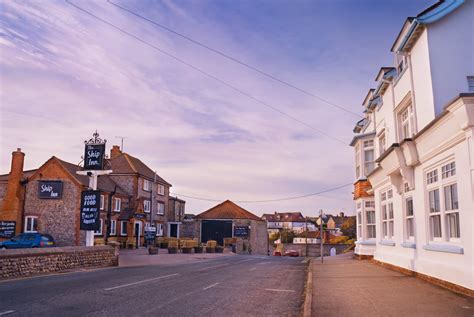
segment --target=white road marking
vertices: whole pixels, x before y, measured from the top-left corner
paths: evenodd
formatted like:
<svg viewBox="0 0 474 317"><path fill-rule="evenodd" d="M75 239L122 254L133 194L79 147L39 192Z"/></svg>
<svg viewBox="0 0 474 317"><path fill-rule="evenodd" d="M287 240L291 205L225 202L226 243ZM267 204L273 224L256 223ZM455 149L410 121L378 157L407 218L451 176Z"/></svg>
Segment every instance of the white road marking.
<svg viewBox="0 0 474 317"><path fill-rule="evenodd" d="M13 313L14 312L16 311L13 310L8 310L10 311L1 312L0 315L1 316Z"/></svg>
<svg viewBox="0 0 474 317"><path fill-rule="evenodd" d="M269 291L280 292L295 292L294 290L290 290L278 289L271 289L267 288L263 290Z"/></svg>
<svg viewBox="0 0 474 317"><path fill-rule="evenodd" d="M154 278L144 280L126 284L108 288L107 288L103 290L107 291L113 290L125 287L132 286L140 284L157 280L165 278L175 276L180 274L177 273L173 273L175 274L171 274Z"/></svg>
<svg viewBox="0 0 474 317"><path fill-rule="evenodd" d="M310 260L309 259L305 259L300 262L302 263L306 263Z"/></svg>
<svg viewBox="0 0 474 317"><path fill-rule="evenodd" d="M256 267L254 267L249 270L251 271L256 270Z"/></svg>
<svg viewBox="0 0 474 317"><path fill-rule="evenodd" d="M198 271L203 271L209 269L219 267L227 266L230 264L219 264L221 265L216 265L208 267L203 268Z"/></svg>
<svg viewBox="0 0 474 317"><path fill-rule="evenodd" d="M210 289L211 288L219 284L220 283L215 283L213 284L208 286L202 289L205 290Z"/></svg>

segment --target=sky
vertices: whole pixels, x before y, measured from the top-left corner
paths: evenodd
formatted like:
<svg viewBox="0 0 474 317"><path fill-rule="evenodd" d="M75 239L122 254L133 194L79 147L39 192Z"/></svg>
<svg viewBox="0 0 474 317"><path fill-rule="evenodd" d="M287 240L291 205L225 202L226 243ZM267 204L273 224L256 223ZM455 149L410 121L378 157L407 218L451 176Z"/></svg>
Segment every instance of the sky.
<svg viewBox="0 0 474 317"><path fill-rule="evenodd" d="M25 169L38 168L53 155L73 163L79 163L84 150L83 143L97 129L101 137L107 139L107 148L122 141L116 136L124 136L124 150L147 164L172 185L171 193L186 200L186 213L201 213L218 202L188 198L182 195L218 200L249 201L286 198L325 191L354 181L354 153L349 145L354 125L360 118L350 112L362 114L362 101L368 90L376 85L374 79L381 66L394 66L390 48L406 17L416 15L435 0L323 0L319 1L247 0L128 1L110 0L139 14L344 108L346 112L253 71L122 10L106 1L69 0L74 4L109 22L155 47L150 46L102 22L64 1L26 1L0 0L0 173L9 173L12 151L20 147L25 154ZM307 198L261 203L238 203L259 216L265 213L299 211L308 216L314 216L322 209L329 213L355 214L351 185ZM210 74L212 78L171 58L169 54ZM272 107L277 111L258 103L255 98ZM239 93L222 81L244 93Z"/></svg>

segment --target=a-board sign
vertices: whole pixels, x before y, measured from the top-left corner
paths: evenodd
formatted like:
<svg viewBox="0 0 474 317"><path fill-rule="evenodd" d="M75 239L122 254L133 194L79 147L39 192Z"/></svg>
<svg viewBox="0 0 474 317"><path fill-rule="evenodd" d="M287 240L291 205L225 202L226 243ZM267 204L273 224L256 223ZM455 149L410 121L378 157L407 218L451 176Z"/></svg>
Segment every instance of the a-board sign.
<svg viewBox="0 0 474 317"><path fill-rule="evenodd" d="M248 237L249 235L249 226L234 226L234 237Z"/></svg>
<svg viewBox="0 0 474 317"><path fill-rule="evenodd" d="M156 227L145 227L145 239L148 240L154 240L156 235Z"/></svg>
<svg viewBox="0 0 474 317"><path fill-rule="evenodd" d="M3 238L10 238L14 236L15 234L16 226L16 222L14 221L0 221L0 237Z"/></svg>
<svg viewBox="0 0 474 317"><path fill-rule="evenodd" d="M80 218L80 230L100 230L100 219L99 215L100 203L100 191L88 190L81 193Z"/></svg>
<svg viewBox="0 0 474 317"><path fill-rule="evenodd" d="M63 184L62 181L50 181L42 180L38 182L38 197L41 199L61 199L62 197Z"/></svg>
<svg viewBox="0 0 474 317"><path fill-rule="evenodd" d="M86 144L85 146L84 165L84 170L102 170L103 168L103 161L105 153L105 144Z"/></svg>

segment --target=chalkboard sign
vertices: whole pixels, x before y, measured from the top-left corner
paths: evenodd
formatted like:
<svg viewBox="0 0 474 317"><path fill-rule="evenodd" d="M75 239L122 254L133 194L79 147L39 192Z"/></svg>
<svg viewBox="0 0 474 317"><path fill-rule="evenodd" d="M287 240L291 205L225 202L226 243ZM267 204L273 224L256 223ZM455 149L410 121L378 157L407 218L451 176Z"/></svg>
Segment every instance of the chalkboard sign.
<svg viewBox="0 0 474 317"><path fill-rule="evenodd" d="M156 227L145 227L145 239L148 240L154 240L156 235Z"/></svg>
<svg viewBox="0 0 474 317"><path fill-rule="evenodd" d="M16 222L14 221L0 221L0 237L3 238L10 238L14 236L15 234L16 226Z"/></svg>
<svg viewBox="0 0 474 317"><path fill-rule="evenodd" d="M248 237L249 235L249 226L234 226L234 237Z"/></svg>
<svg viewBox="0 0 474 317"><path fill-rule="evenodd" d="M39 181L38 184L38 197L41 199L61 199L62 197L62 193L63 185L62 181Z"/></svg>
<svg viewBox="0 0 474 317"><path fill-rule="evenodd" d="M80 230L99 230L100 228L99 210L100 206L100 191L87 190L82 192L81 196L80 217Z"/></svg>
<svg viewBox="0 0 474 317"><path fill-rule="evenodd" d="M105 144L86 144L85 146L84 165L84 170L102 170L103 168L103 161L105 153Z"/></svg>

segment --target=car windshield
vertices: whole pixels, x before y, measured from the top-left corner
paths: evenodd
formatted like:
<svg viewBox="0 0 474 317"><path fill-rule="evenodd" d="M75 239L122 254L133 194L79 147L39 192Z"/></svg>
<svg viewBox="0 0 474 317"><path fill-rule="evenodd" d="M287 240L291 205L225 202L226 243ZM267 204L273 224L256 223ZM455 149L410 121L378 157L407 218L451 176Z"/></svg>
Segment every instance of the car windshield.
<svg viewBox="0 0 474 317"><path fill-rule="evenodd" d="M12 238L10 239L12 240L23 240L27 238L27 234L21 234L16 236Z"/></svg>

